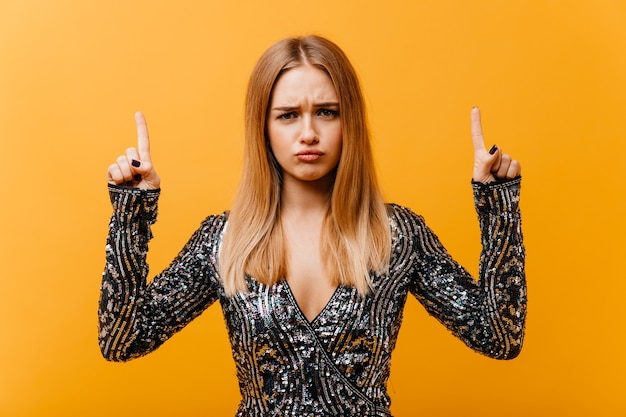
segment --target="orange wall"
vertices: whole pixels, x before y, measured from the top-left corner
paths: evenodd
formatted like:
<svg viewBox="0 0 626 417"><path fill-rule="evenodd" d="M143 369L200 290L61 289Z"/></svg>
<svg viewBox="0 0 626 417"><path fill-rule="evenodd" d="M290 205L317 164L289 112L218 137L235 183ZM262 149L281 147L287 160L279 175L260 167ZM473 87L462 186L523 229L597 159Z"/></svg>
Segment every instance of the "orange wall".
<svg viewBox="0 0 626 417"><path fill-rule="evenodd" d="M331 37L345 49L360 73L367 96L381 182L388 200L404 204L422 214L456 258L475 272L480 242L469 187L472 160L468 118L471 106L481 105L486 137L522 161L524 180L522 202L530 298L526 345L521 356L513 362L495 362L471 352L426 315L415 300L410 299L394 360L389 388L396 416L626 416L626 339L624 335L626 172L626 3L618 0L581 1L531 0L523 2L431 0L382 2L355 0L288 3L281 1L157 1L1 0L0 15L0 416L232 416L239 394L220 308L215 306L151 356L126 364L107 363L100 356L96 340L98 294L109 211L104 171L117 155L135 143L133 111L145 111L152 135L153 159L164 181L161 208L149 259L154 273L167 265L205 215L227 209L240 175L243 93L251 67L264 49L281 37L314 32Z"/></svg>

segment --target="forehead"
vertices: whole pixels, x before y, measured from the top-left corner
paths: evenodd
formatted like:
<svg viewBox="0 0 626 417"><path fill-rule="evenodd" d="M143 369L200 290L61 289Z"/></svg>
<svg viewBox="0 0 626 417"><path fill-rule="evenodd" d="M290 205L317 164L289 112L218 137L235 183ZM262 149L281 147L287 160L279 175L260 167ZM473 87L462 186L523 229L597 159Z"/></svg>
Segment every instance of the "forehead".
<svg viewBox="0 0 626 417"><path fill-rule="evenodd" d="M298 101L304 99L317 101L321 100L326 101L337 101L337 93L330 77L326 72L316 67L308 65L300 65L286 71L279 77L274 86L272 93L272 103Z"/></svg>

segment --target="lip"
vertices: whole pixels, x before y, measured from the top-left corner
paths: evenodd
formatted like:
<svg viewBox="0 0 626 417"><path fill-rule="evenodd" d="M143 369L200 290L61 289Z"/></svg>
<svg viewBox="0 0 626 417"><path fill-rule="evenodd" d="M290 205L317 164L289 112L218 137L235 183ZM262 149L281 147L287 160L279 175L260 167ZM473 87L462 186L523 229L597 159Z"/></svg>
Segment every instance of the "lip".
<svg viewBox="0 0 626 417"><path fill-rule="evenodd" d="M315 151L311 150L313 151L306 151L298 152L296 155L297 159L304 162L311 162L315 161L320 158L323 154L323 153L319 151Z"/></svg>

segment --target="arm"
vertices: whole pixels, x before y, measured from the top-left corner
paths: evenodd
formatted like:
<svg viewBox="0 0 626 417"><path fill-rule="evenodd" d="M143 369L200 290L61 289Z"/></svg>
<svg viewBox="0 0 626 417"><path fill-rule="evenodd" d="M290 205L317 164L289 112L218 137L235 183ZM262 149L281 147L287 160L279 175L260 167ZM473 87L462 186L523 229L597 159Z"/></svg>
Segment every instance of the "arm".
<svg viewBox="0 0 626 417"><path fill-rule="evenodd" d="M466 344L476 351L497 359L513 359L519 354L523 341L526 311L526 286L524 268L524 250L518 204L520 183L520 178L509 181L487 185L474 183L474 196L481 229L482 250L480 260L478 281L474 280L469 273L454 261L431 230L425 225L421 217L413 215L412 222L416 225L413 231L414 250L417 254L415 275L412 282L411 291L425 307L429 313L442 323Z"/></svg>
<svg viewBox="0 0 626 417"><path fill-rule="evenodd" d="M521 168L519 163L494 145L489 151L485 148L479 108L473 108L471 114L471 128L474 153L473 185L475 206L478 214L481 231L482 250L479 268L479 278L478 283L460 266L454 262L433 233L423 223L423 218L416 219L415 248L418 252L418 272L412 290L428 311L472 348L493 358L510 359L519 355L523 340L526 311L526 287L524 267L525 254L522 237L519 204L520 178Z"/></svg>
<svg viewBox="0 0 626 417"><path fill-rule="evenodd" d="M149 191L111 187L110 191L114 212L110 223L106 249L106 265L103 275L99 308L99 342L103 357L113 361L124 361L144 355L152 351L196 317L217 299L218 282L215 261L217 254L217 244L223 225L223 216L210 216L194 234L177 257L167 269L146 284L149 267L145 261L151 236L150 227L156 219L158 191Z"/></svg>
<svg viewBox="0 0 626 417"><path fill-rule="evenodd" d="M155 349L199 314L217 299L217 269L215 264L217 244L223 221L218 217L208 218L196 232L167 270L157 276L147 285L148 267L146 260L152 225L156 221L159 179L151 164L147 131L142 114L137 114L139 153L132 147L110 167L108 173L110 196L114 211L110 222L106 250L106 266L103 274L99 308L99 341L103 356L108 360L125 361L145 354Z"/></svg>

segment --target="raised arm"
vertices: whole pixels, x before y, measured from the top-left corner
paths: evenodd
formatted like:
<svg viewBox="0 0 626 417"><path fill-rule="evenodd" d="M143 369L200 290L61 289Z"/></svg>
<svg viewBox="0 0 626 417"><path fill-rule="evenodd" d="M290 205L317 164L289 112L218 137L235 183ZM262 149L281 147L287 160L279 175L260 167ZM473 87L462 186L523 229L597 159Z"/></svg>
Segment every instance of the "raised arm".
<svg viewBox="0 0 626 417"><path fill-rule="evenodd" d="M494 146L489 151L485 149L478 109L473 109L471 115L472 135L475 156L473 180L474 199L480 225L482 249L480 259L478 281L474 280L466 270L455 262L432 231L425 225L421 217L413 215L407 224L411 224L416 262L416 270L411 290L429 312L469 346L477 351L494 358L511 359L517 356L521 350L524 334L526 311L525 250L523 244L519 206L520 177L520 165Z"/></svg>
<svg viewBox="0 0 626 417"><path fill-rule="evenodd" d="M146 259L152 226L156 219L160 180L153 167L150 155L149 140L144 116L137 112L138 149L130 148L109 167L107 174L113 213L110 221L106 249L106 265L103 273L99 307L99 342L103 357L113 361L124 361L141 356L155 349L175 333L181 329L217 299L218 283L216 263L218 244L224 222L224 216L214 216L207 218L167 269L147 283L149 269Z"/></svg>

